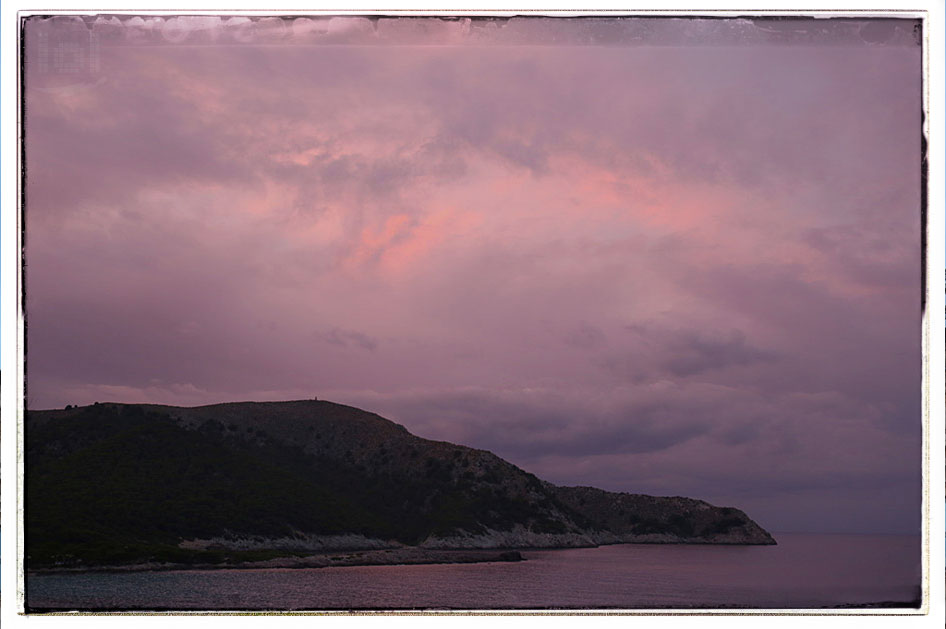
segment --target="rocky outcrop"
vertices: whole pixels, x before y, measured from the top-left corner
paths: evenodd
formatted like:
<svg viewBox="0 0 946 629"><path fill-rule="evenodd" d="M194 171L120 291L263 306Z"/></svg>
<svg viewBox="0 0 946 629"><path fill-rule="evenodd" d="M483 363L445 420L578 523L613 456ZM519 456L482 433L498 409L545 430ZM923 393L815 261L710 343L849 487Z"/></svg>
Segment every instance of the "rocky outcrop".
<svg viewBox="0 0 946 629"><path fill-rule="evenodd" d="M420 543L418 547L432 549L493 549L516 548L565 548L594 547L602 542L595 536L586 532L556 533L543 533L532 531L521 525L515 525L511 530L499 531L491 529L475 534L460 530L449 536L439 537L432 536Z"/></svg>
<svg viewBox="0 0 946 629"><path fill-rule="evenodd" d="M548 483L549 488L561 503L579 512L589 520L592 528L609 533L622 543L694 543L717 544L776 544L775 539L740 510L729 507L717 507L701 500L681 497L659 497L606 491L591 487L558 487Z"/></svg>

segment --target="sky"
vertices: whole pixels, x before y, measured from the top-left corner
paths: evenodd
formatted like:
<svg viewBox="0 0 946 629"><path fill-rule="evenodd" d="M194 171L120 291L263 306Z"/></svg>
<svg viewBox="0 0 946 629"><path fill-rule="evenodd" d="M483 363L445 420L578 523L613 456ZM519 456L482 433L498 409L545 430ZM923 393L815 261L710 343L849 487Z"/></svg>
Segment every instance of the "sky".
<svg viewBox="0 0 946 629"><path fill-rule="evenodd" d="M919 533L921 498L921 52L909 21L587 20L286 19L101 17L28 21L25 82L27 405L33 409L111 401L193 405L242 400L327 399L377 412L421 436L487 449L550 482L658 495L685 495L740 508L771 531Z"/></svg>

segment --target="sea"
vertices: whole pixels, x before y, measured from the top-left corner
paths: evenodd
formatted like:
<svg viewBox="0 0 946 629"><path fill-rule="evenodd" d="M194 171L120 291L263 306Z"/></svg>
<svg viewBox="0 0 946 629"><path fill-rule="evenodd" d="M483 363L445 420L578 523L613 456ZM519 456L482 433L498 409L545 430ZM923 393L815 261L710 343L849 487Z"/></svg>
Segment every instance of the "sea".
<svg viewBox="0 0 946 629"><path fill-rule="evenodd" d="M921 569L921 539L917 536L820 535L776 533L777 546L658 545L626 544L579 549L522 551L525 562L503 563L334 567L315 569L265 569L195 570L119 573L37 574L26 578L26 599L28 612L58 611L283 610L626 610L711 609L813 609L843 607L917 607L920 603Z"/></svg>

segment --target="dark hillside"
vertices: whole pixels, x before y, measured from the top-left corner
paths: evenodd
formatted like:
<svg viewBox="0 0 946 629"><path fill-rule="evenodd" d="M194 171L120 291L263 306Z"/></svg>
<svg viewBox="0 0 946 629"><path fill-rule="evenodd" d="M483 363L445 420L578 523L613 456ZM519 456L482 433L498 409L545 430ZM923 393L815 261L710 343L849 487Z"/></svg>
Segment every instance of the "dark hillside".
<svg viewBox="0 0 946 629"><path fill-rule="evenodd" d="M234 403L191 408L151 405L100 404L57 411L28 411L26 491L27 555L29 566L78 565L151 561L232 561L340 547L378 547L402 544L446 548L573 546L620 541L620 535L639 532L605 516L601 507L587 510L566 490L552 486L488 452L419 438L384 418L352 407L316 400L278 403ZM723 521L714 512L693 517L694 534ZM681 532L678 520L647 516L653 530ZM762 537L745 534L745 543L766 543ZM729 528L748 529L729 518ZM692 541L712 541L706 535Z"/></svg>

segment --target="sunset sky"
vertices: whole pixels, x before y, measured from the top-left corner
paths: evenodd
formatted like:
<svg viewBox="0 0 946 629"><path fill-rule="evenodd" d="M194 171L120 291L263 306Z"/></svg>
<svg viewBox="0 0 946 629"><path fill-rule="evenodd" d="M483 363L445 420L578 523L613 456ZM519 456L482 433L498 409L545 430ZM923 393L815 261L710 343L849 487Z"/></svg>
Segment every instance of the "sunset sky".
<svg viewBox="0 0 946 629"><path fill-rule="evenodd" d="M921 52L908 21L751 22L744 20L380 20L136 19L30 21L25 35L27 390L30 409L109 401L191 405L243 400L326 399L365 408L401 423L419 436L485 448L550 482L660 495L685 495L740 508L772 531L919 533L921 484Z"/></svg>

